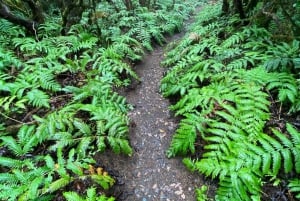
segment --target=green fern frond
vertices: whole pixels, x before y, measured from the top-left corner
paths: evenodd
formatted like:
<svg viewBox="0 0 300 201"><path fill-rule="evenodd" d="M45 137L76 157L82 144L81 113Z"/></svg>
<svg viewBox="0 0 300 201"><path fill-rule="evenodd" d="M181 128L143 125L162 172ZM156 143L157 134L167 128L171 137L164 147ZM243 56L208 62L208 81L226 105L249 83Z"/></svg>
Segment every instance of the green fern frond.
<svg viewBox="0 0 300 201"><path fill-rule="evenodd" d="M202 185L204 186L201 186L201 188L197 188L196 191L196 197L197 201L206 201L208 200L207 193L208 187L206 185Z"/></svg>
<svg viewBox="0 0 300 201"><path fill-rule="evenodd" d="M203 126L205 122L206 121L200 122L201 118L198 115L194 114L185 114L186 118L186 119L181 120L179 129L177 129L175 134L172 140L169 148L167 151L167 157L171 157L175 156L179 154L183 154L184 155L188 153L188 152L195 153L195 143L198 133L199 132L203 132L204 127Z"/></svg>
<svg viewBox="0 0 300 201"><path fill-rule="evenodd" d="M239 44L245 41L245 34L243 32L239 32L237 33L230 36L230 37L223 41L222 46L225 48L229 48Z"/></svg>
<svg viewBox="0 0 300 201"><path fill-rule="evenodd" d="M63 194L66 200L69 201L112 201L116 200L112 197L109 198L103 195L97 196L96 193L96 189L94 188L89 188L87 191L87 196L85 197L80 196L80 195L75 192L64 192Z"/></svg>
<svg viewBox="0 0 300 201"><path fill-rule="evenodd" d="M0 164L5 167L12 168L21 168L24 164L22 163L24 162L19 160L6 157L2 157L1 155L0 160Z"/></svg>
<svg viewBox="0 0 300 201"><path fill-rule="evenodd" d="M292 179L294 180L290 180L288 186L290 191L296 193L296 196L295 197L299 199L300 197L300 180L298 179Z"/></svg>
<svg viewBox="0 0 300 201"><path fill-rule="evenodd" d="M51 183L48 187L47 185L47 189L43 189L42 192L44 194L48 193L52 193L60 189L61 189L67 185L72 181L72 178L68 177L64 177L60 178L52 182Z"/></svg>
<svg viewBox="0 0 300 201"><path fill-rule="evenodd" d="M79 195L75 192L66 192L63 194L66 200L69 201L85 201L85 199L84 199Z"/></svg>
<svg viewBox="0 0 300 201"><path fill-rule="evenodd" d="M21 60L17 57L15 55L12 51L6 50L0 47L0 60L1 58L0 66L0 70L1 72L5 70L9 69L9 66L12 65L18 68L20 68L22 65L23 64Z"/></svg>
<svg viewBox="0 0 300 201"><path fill-rule="evenodd" d="M46 72L42 72L38 73L37 78L35 81L39 83L42 89L49 90L54 92L59 91L61 90L61 86L55 81L55 78L51 71L44 71Z"/></svg>
<svg viewBox="0 0 300 201"><path fill-rule="evenodd" d="M8 173L0 173L0 178L1 184L5 184L9 186L15 184L19 183L18 182L18 177L17 179L16 175Z"/></svg>
<svg viewBox="0 0 300 201"><path fill-rule="evenodd" d="M27 150L23 151L22 147L21 147L13 137L9 136L5 136L0 138L1 139L3 144L5 145L3 146L7 146L9 150L13 152L16 156L20 156L25 154L29 151Z"/></svg>
<svg viewBox="0 0 300 201"><path fill-rule="evenodd" d="M100 185L103 189L107 189L111 187L113 185L115 181L112 177L105 175L99 175L93 174L95 175L91 175L91 179Z"/></svg>
<svg viewBox="0 0 300 201"><path fill-rule="evenodd" d="M44 92L38 89L34 89L26 93L26 98L28 98L30 104L31 104L36 107L43 107L50 108L50 103L49 105L50 98L49 100L49 95L48 95Z"/></svg>
<svg viewBox="0 0 300 201"><path fill-rule="evenodd" d="M297 82L294 77L290 74L282 73L278 74L276 74L276 77L270 78L268 85L265 87L269 90L278 90L278 99L282 102L289 101L292 103L294 103L297 97L299 96L298 91L298 86Z"/></svg>

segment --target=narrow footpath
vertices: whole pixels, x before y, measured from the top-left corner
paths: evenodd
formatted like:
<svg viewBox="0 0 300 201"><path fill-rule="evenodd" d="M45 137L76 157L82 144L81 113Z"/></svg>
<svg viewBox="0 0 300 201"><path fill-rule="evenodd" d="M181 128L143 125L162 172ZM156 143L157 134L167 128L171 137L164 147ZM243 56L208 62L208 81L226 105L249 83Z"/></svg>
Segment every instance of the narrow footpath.
<svg viewBox="0 0 300 201"><path fill-rule="evenodd" d="M113 190L118 201L182 201L184 200L191 201L195 200L194 187L201 184L201 177L188 171L184 166L181 158L167 159L165 153L168 148L174 132L177 126L178 121L170 112L168 108L170 104L168 100L163 98L159 92L159 85L165 70L159 66L164 57L163 47L158 46L150 53L146 55L141 63L136 66L136 71L142 82L133 90L124 93L129 103L134 106L134 110L129 113L132 123L130 134L130 142L135 151L132 157L119 156L109 152L99 155L99 163L112 168L111 173L117 176L117 183ZM175 35L167 40L170 42L182 37L183 33Z"/></svg>

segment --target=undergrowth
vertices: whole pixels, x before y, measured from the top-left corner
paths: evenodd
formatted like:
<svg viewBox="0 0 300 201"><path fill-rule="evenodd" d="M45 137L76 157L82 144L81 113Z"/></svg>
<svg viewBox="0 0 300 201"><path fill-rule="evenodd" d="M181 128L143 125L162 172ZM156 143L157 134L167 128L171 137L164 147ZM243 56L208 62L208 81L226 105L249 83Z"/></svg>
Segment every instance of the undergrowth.
<svg viewBox="0 0 300 201"><path fill-rule="evenodd" d="M181 30L184 21L192 11L192 1L181 2L175 1L174 8L170 10L171 1L158 1L157 10L152 10L139 6L135 10L127 11L122 1L114 1L114 3L100 2L92 22L88 27L89 11L84 12L80 24L74 24L66 35L60 35L61 21L61 16L47 16L45 23L39 26L38 35L31 37L20 27L1 19L0 26L0 142L0 200L59 200L63 199L70 200L115 200L105 196L106 190L110 188L115 182L113 175L109 175L94 159L94 154L110 149L117 154L122 153L131 156L133 151L128 140L129 120L127 113L132 107L123 96L118 94L116 89L129 86L132 80L140 80L132 68L135 62L142 59L144 51L151 50L153 43L163 44L165 40L165 34L171 34ZM96 30L101 26L101 34ZM87 197L82 196L86 191Z"/></svg>
<svg viewBox="0 0 300 201"><path fill-rule="evenodd" d="M178 44L169 45L167 56L162 64L167 67L171 67L161 82L161 91L165 97L173 98L177 101L170 107L182 119L175 133L167 153L168 158L179 155L192 156L183 160L184 164L190 169L217 180L218 186L214 200L262 200L263 188L267 182L290 190L296 198L300 198L299 184L300 162L300 139L299 124L292 120L300 110L299 75L300 44L299 40L283 41L273 40L271 31L253 24L245 26L240 26L238 16L220 16L221 4L214 4L202 10L189 32ZM203 187L197 190L197 200L210 200L207 195L207 187ZM287 199L286 191L282 195ZM268 200L272 199L271 194Z"/></svg>

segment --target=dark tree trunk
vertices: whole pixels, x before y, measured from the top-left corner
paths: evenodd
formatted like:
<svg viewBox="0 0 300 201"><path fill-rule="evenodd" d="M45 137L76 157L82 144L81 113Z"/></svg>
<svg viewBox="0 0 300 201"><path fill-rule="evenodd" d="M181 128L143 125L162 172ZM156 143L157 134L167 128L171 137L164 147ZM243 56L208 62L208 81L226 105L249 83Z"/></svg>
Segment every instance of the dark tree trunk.
<svg viewBox="0 0 300 201"><path fill-rule="evenodd" d="M153 2L153 6L151 7L156 8L157 6L157 0L154 0Z"/></svg>
<svg viewBox="0 0 300 201"><path fill-rule="evenodd" d="M29 19L25 19L18 16L13 15L10 10L8 6L1 2L0 3L0 17L5 19L15 24L25 27L26 29L30 34L37 35L37 30L38 24L36 21Z"/></svg>
<svg viewBox="0 0 300 201"><path fill-rule="evenodd" d="M246 11L247 13L253 9L254 7L255 9L256 4L257 6L258 0L250 0L247 4Z"/></svg>
<svg viewBox="0 0 300 201"><path fill-rule="evenodd" d="M44 22L44 18L43 11L42 7L39 1L29 0L24 0L24 2L26 2L31 10L32 12L32 16L33 14L32 18L33 20L39 23L43 23Z"/></svg>
<svg viewBox="0 0 300 201"><path fill-rule="evenodd" d="M143 7L144 7L148 6L146 5L146 3L147 5L146 0L139 0L139 4Z"/></svg>
<svg viewBox="0 0 300 201"><path fill-rule="evenodd" d="M128 11L134 10L133 9L131 0L124 0L124 3Z"/></svg>
<svg viewBox="0 0 300 201"><path fill-rule="evenodd" d="M70 30L71 26L77 23L81 20L82 14L86 7L84 4L83 0L79 0L75 1L64 0L63 3L62 10L62 26L63 28L61 32L63 36L64 35L68 33L67 32Z"/></svg>
<svg viewBox="0 0 300 201"><path fill-rule="evenodd" d="M95 15L96 12L97 2L94 0L92 0L92 9ZM95 24L96 22L97 32L100 37L102 33L101 34L101 29L96 19Z"/></svg>
<svg viewBox="0 0 300 201"><path fill-rule="evenodd" d="M120 10L116 5L115 3L110 0L107 0L108 3L113 6L116 12L120 12Z"/></svg>
<svg viewBox="0 0 300 201"><path fill-rule="evenodd" d="M223 0L222 7L222 14L225 15L229 14L229 4L228 0Z"/></svg>
<svg viewBox="0 0 300 201"><path fill-rule="evenodd" d="M236 11L239 15L241 19L245 19L246 17L243 7L243 3L242 0L234 0L234 6Z"/></svg>

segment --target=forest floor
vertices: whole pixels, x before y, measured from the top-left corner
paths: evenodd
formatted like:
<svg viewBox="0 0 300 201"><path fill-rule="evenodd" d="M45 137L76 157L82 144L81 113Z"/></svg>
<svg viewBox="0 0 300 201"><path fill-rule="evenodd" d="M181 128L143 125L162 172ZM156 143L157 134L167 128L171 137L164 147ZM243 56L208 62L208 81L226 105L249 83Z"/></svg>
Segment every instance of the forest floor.
<svg viewBox="0 0 300 201"><path fill-rule="evenodd" d="M129 114L132 122L129 136L131 144L135 151L132 157L128 157L108 152L99 154L97 158L97 162L104 167L110 167L109 173L118 178L112 193L116 197L118 201L175 201L186 200L190 201L195 200L194 187L199 186L204 183L204 179L198 174L189 172L182 163L182 158L176 158L168 159L165 153L169 146L173 134L178 124L178 120L169 110L169 100L163 98L159 91L160 82L166 70L161 67L160 64L164 57L164 47L159 46L155 46L154 51L145 55L142 62L134 68L141 79L141 83L135 86L134 89L124 91L122 95L126 97L128 102L135 107ZM178 40L184 35L185 31L174 35L174 36L167 38L167 44ZM186 27L194 20L192 19L186 22Z"/></svg>

